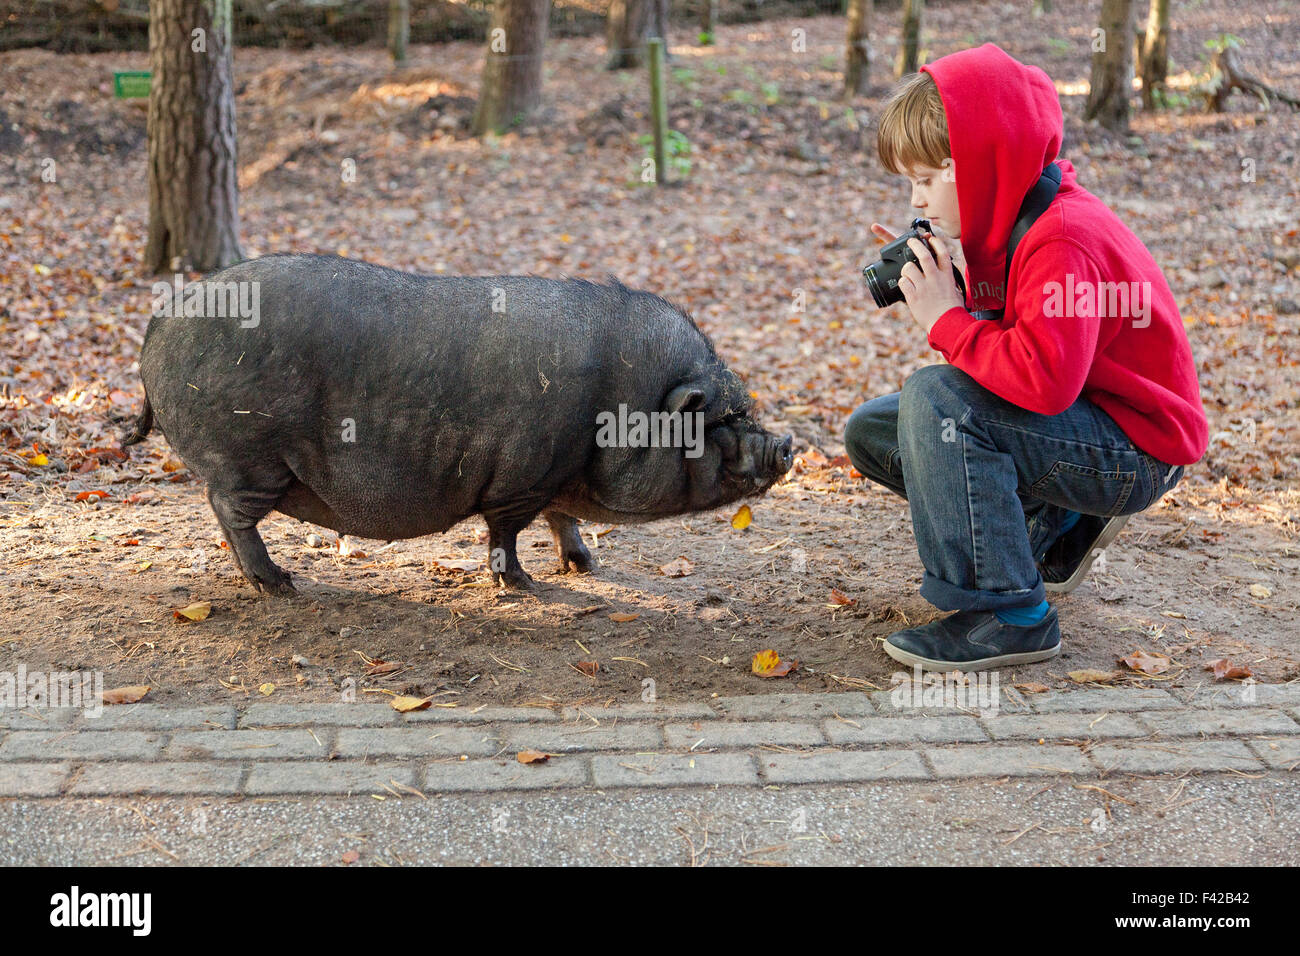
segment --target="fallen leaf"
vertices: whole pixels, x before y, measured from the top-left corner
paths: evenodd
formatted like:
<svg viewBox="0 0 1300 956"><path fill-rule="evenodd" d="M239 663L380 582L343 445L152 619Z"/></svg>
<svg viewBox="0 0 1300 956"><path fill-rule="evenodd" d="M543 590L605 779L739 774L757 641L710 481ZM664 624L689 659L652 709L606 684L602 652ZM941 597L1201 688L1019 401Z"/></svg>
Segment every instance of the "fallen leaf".
<svg viewBox="0 0 1300 956"><path fill-rule="evenodd" d="M462 572L472 572L477 570L480 565L480 561L476 559L460 559L438 558L433 561L434 565L441 568Z"/></svg>
<svg viewBox="0 0 1300 956"><path fill-rule="evenodd" d="M432 697L424 698L420 698L409 696L397 696L392 698L391 705L395 710L401 713L405 713L422 710L429 708L431 704Z"/></svg>
<svg viewBox="0 0 1300 956"><path fill-rule="evenodd" d="M354 850L350 850L343 854L340 861L345 864L350 865L359 861L360 855L358 851Z"/></svg>
<svg viewBox="0 0 1300 956"><path fill-rule="evenodd" d="M1103 671L1088 669L1084 669L1068 672L1067 676L1076 683L1111 683L1120 676L1120 672L1110 671Z"/></svg>
<svg viewBox="0 0 1300 956"><path fill-rule="evenodd" d="M93 497L97 496L101 499L109 497L108 492L100 490L96 490L92 491L85 491L76 495L75 500L78 501L85 501Z"/></svg>
<svg viewBox="0 0 1300 956"><path fill-rule="evenodd" d="M380 660L375 660L366 669L364 673L368 676L376 676L391 673L401 669L406 666L404 662L392 662Z"/></svg>
<svg viewBox="0 0 1300 956"><path fill-rule="evenodd" d="M518 753L516 758L518 762L524 764L543 763L549 761L551 754L534 750L525 750Z"/></svg>
<svg viewBox="0 0 1300 956"><path fill-rule="evenodd" d="M1261 599L1270 597L1272 593L1268 587L1264 585L1256 583L1250 585L1249 590L1250 594L1255 597Z"/></svg>
<svg viewBox="0 0 1300 956"><path fill-rule="evenodd" d="M609 620L616 622L628 622L634 620L639 616L639 612L634 613L614 612L609 615Z"/></svg>
<svg viewBox="0 0 1300 956"><path fill-rule="evenodd" d="M259 688L259 692L264 696L269 696L275 692L275 684L268 682L260 685Z"/></svg>
<svg viewBox="0 0 1300 956"><path fill-rule="evenodd" d="M848 595L836 588L832 588L830 597L833 604L841 606L851 606L857 604L856 599L850 598Z"/></svg>
<svg viewBox="0 0 1300 956"><path fill-rule="evenodd" d="M1050 688L1044 684L1031 682L1013 684L1012 686L1026 694L1036 694L1049 692Z"/></svg>
<svg viewBox="0 0 1300 956"><path fill-rule="evenodd" d="M574 666L588 677L594 678L600 669L597 661L579 661Z"/></svg>
<svg viewBox="0 0 1300 956"><path fill-rule="evenodd" d="M742 505L731 520L731 526L737 530L742 530L748 527L752 521L752 511L748 505Z"/></svg>
<svg viewBox="0 0 1300 956"><path fill-rule="evenodd" d="M1205 669L1212 671L1217 681L1242 679L1252 677L1253 673L1247 665L1233 665L1229 659L1219 659L1205 664Z"/></svg>
<svg viewBox="0 0 1300 956"><path fill-rule="evenodd" d="M1172 663L1168 656L1158 652L1149 652L1139 649L1118 660L1135 671L1152 677L1168 670Z"/></svg>
<svg viewBox="0 0 1300 956"><path fill-rule="evenodd" d="M135 703L142 699L150 690L150 686L129 686L105 691L101 694L104 704L113 705Z"/></svg>
<svg viewBox="0 0 1300 956"><path fill-rule="evenodd" d="M661 572L666 576L672 578L677 578L687 576L693 573L694 569L692 564L684 557L680 557L660 567Z"/></svg>
<svg viewBox="0 0 1300 956"><path fill-rule="evenodd" d="M751 671L758 676L765 678L784 677L799 667L799 661L782 661L774 650L768 649L755 654L751 664Z"/></svg>
<svg viewBox="0 0 1300 956"><path fill-rule="evenodd" d="M209 617L211 610L211 602L203 601L190 604L183 608L174 611L174 617L179 620L202 621Z"/></svg>

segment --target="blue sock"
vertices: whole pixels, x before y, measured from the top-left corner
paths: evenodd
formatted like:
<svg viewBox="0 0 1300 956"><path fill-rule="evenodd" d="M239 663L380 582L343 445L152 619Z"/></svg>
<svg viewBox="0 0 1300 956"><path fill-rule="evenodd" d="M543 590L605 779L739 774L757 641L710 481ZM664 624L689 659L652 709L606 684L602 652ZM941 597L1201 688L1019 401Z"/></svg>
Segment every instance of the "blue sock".
<svg viewBox="0 0 1300 956"><path fill-rule="evenodd" d="M1058 537L1064 535L1069 531L1077 524L1081 517L1080 513L1070 511L1066 511L1066 516L1058 532Z"/></svg>
<svg viewBox="0 0 1300 956"><path fill-rule="evenodd" d="M1049 608L1048 602L1044 600L1037 605L1030 607L1020 607L996 610L995 614L1002 623L1021 627L1033 625L1042 620Z"/></svg>

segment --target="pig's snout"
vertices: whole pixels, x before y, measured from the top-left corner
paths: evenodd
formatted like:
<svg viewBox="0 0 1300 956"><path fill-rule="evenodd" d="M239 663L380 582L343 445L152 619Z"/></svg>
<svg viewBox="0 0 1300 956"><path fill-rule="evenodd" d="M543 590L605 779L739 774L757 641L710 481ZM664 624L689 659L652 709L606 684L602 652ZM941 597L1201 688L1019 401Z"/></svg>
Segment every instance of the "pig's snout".
<svg viewBox="0 0 1300 956"><path fill-rule="evenodd" d="M766 474L772 476L779 476L785 474L791 467L793 462L792 443L792 435L786 435L783 439L772 435L768 440L764 460Z"/></svg>

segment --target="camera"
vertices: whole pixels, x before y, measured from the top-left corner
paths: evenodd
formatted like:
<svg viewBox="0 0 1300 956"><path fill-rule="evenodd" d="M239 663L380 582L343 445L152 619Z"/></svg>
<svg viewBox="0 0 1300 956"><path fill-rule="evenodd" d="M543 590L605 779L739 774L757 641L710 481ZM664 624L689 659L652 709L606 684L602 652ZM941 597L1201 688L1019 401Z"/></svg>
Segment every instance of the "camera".
<svg viewBox="0 0 1300 956"><path fill-rule="evenodd" d="M862 271L877 307L883 308L905 298L898 285L903 266L910 262L919 264L917 257L907 244L910 239L917 238L927 242L926 236L932 234L930 221L922 218L914 218L909 231L899 236L881 249L880 261L867 265ZM966 288L959 271L955 267L952 272L964 301L966 294Z"/></svg>

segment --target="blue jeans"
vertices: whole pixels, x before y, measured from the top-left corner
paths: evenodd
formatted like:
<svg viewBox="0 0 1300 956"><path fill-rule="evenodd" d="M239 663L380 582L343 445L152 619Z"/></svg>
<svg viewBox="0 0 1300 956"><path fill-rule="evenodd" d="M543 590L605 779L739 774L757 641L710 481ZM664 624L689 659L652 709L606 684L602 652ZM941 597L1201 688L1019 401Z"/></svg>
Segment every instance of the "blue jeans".
<svg viewBox="0 0 1300 956"><path fill-rule="evenodd" d="M907 379L901 391L868 401L851 414L844 438L849 458L860 473L909 500L918 551L925 571L921 595L942 610L989 610L1036 605L1046 597L1036 562L1048 551L1069 511L1102 516L1128 515L1147 509L1182 478L1183 466L1171 467L1136 447L1110 416L1083 397L1054 417L1031 412L996 396L964 372L949 365L924 366Z"/></svg>

